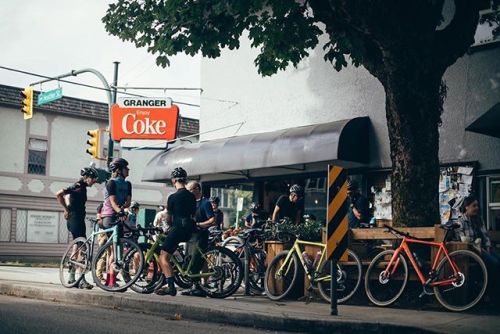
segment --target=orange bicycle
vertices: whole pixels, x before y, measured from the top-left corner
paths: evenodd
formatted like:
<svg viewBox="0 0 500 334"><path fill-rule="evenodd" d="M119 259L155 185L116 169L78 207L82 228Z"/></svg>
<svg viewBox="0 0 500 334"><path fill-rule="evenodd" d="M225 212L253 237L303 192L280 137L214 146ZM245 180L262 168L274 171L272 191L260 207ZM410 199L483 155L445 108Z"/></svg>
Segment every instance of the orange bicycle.
<svg viewBox="0 0 500 334"><path fill-rule="evenodd" d="M365 290L370 301L379 306L387 306L393 303L401 296L409 278L409 274L407 262L403 254L409 259L423 287L423 292L419 296L434 295L440 304L451 311L463 311L471 308L477 304L484 294L487 286L488 278L486 267L481 257L471 250L459 250L448 253L444 242L433 242L420 239L386 225L389 232L402 237L402 241L397 249L384 251L375 256L369 266L365 276ZM409 244L420 244L438 248L437 252L428 275L424 275L418 260L410 249ZM446 229L445 241L451 231L458 227L457 223L441 226Z"/></svg>

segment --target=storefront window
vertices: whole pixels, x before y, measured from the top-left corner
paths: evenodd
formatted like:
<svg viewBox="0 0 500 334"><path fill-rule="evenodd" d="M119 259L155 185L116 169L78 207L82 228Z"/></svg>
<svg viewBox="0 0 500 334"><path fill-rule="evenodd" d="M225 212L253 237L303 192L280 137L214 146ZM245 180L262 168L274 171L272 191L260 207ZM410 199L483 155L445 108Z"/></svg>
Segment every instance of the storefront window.
<svg viewBox="0 0 500 334"><path fill-rule="evenodd" d="M316 217L317 221L325 223L326 221L326 198L327 194L326 183L326 177L321 177L319 178L309 178L305 180L305 187L304 210L304 214L314 215Z"/></svg>
<svg viewBox="0 0 500 334"><path fill-rule="evenodd" d="M241 221L246 215L253 200L253 196L254 188L252 183L246 183L244 184L233 184L211 187L210 197L217 196L220 198L220 205L219 207L224 214L224 222L223 224L225 228L239 226L239 227L244 226ZM243 201L242 210L238 212L238 200L240 197Z"/></svg>
<svg viewBox="0 0 500 334"><path fill-rule="evenodd" d="M495 178L489 178L488 193L488 229L498 231L500 230L500 176Z"/></svg>

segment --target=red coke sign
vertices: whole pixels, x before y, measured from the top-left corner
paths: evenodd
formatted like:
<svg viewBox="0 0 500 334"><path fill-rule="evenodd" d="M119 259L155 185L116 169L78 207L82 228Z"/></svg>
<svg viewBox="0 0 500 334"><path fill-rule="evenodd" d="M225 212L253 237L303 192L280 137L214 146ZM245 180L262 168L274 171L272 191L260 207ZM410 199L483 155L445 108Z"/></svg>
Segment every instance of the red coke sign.
<svg viewBox="0 0 500 334"><path fill-rule="evenodd" d="M118 141L125 139L138 139L171 140L175 139L177 135L177 131L179 111L178 106L171 104L170 99L142 98L121 98L118 104L114 104L111 109L112 131L111 135L113 140Z"/></svg>

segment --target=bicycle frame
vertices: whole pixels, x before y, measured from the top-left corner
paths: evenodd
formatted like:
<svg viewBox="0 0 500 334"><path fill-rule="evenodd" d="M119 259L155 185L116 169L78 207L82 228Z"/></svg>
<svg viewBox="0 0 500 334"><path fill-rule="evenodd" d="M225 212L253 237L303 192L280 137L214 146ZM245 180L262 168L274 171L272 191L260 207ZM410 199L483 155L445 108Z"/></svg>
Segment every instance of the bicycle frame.
<svg viewBox="0 0 500 334"><path fill-rule="evenodd" d="M433 242L403 237L401 244L396 250L388 264L385 271L386 275L390 269L391 274L395 273L400 261L399 256L403 251L410 261L422 285L427 285L428 283L430 287L450 285L456 282L456 278L458 277L459 270L457 266L450 257L447 250L444 245L444 242ZM408 245L409 244L421 244L433 247L438 247L438 251L435 257L428 277L426 278L414 257ZM448 260L453 270L454 278L438 281L431 282L433 274L436 272L436 268L442 255L444 255Z"/></svg>
<svg viewBox="0 0 500 334"><path fill-rule="evenodd" d="M301 245L307 245L320 247L322 252L320 259L314 269L314 273L318 272L320 267L325 260L326 252L325 253L326 244L315 242L301 241L303 240L296 239L292 248L287 255L283 263L277 272L278 276L282 274L286 266L285 275L290 270L293 254L297 254L297 256L306 274L311 282L317 282L325 280L330 280L331 276L329 275L318 278L310 272L302 256L302 252Z"/></svg>

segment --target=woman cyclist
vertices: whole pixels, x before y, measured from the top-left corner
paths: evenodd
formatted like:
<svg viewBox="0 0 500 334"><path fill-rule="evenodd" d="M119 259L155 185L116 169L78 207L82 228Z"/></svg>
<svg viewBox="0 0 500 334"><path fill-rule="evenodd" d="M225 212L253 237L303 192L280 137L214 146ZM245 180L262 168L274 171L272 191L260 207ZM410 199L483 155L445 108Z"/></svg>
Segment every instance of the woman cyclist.
<svg viewBox="0 0 500 334"><path fill-rule="evenodd" d="M66 188L59 190L56 194L57 201L64 207L64 217L67 221L67 227L69 232L71 232L73 240L79 237L86 237L85 215L86 215L87 187L91 187L96 182L98 175L97 170L92 167L84 167L80 172L81 178L74 184ZM84 276L79 286L81 288L91 289L93 286L86 281ZM75 270L70 273L69 284L75 281ZM66 204L64 196L69 194L69 204ZM76 252L76 244L74 250Z"/></svg>
<svg viewBox="0 0 500 334"><path fill-rule="evenodd" d="M129 174L128 162L122 158L116 158L110 163L109 168L112 173L110 180L106 183L106 187L104 195L104 203L101 212L102 221L104 228L110 228L118 222L125 222L126 216L124 209L129 207L131 203L132 190L132 186L130 182L125 180ZM116 283L116 278L113 273L109 273L106 279L106 284L112 286ZM112 261L112 255L107 261ZM121 235L121 229L118 234Z"/></svg>

